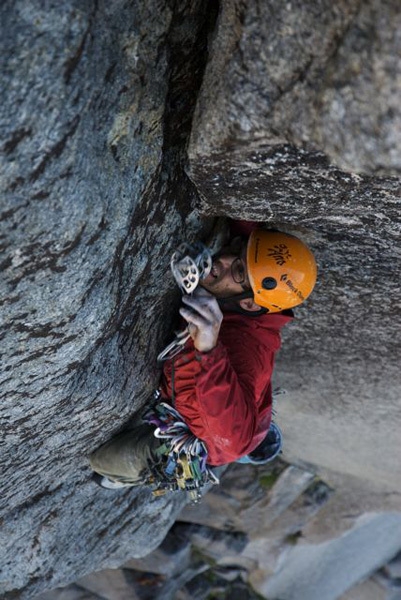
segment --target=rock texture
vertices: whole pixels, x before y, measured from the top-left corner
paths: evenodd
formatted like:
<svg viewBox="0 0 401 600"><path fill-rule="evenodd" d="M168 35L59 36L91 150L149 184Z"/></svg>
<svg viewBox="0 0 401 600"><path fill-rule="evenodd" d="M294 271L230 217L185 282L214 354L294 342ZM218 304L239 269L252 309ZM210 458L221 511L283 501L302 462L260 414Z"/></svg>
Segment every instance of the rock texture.
<svg viewBox="0 0 401 600"><path fill-rule="evenodd" d="M278 461L274 466L258 468L232 464L225 473L221 485L211 489L201 506L185 508L159 548L144 558L130 560L118 569L109 569L83 577L73 585L40 595L36 600L94 600L99 597L109 600L124 600L128 598L156 600L206 600L213 597L256 600L260 598L281 598L289 600L333 600L337 598L388 600L396 590L399 558L395 558L382 569L377 570L394 555L394 548L398 548L401 520L400 515L372 515L357 522L351 530L323 543L309 543L305 536L309 524L318 521L323 510L330 510L334 490L310 472ZM371 579L358 583L371 571L376 571ZM352 590L345 596L341 593L352 586Z"/></svg>
<svg viewBox="0 0 401 600"><path fill-rule="evenodd" d="M207 3L77 2L52 3L23 1L2 3L0 10L4 92L0 108L2 149L1 260L2 279L1 416L2 425L1 484L1 594L3 598L27 597L40 590L71 581L102 564L120 564L129 556L145 554L160 543L185 499L151 500L148 493L106 495L89 482L88 454L119 429L145 405L160 376L155 357L171 333L178 293L172 290L168 259L179 241L206 233L209 220L199 218L193 209L196 192L183 170L189 127L206 57L207 33L214 14Z"/></svg>
<svg viewBox="0 0 401 600"><path fill-rule="evenodd" d="M399 175L401 166L400 157L401 111L398 99L401 91L400 40L401 13L397 0L369 0L365 2L338 0L273 2L234 0L223 0L217 28L196 112L195 125L192 132L192 152L205 154L218 150L227 143L232 144L257 138L268 139L275 142L279 139L298 145L310 143L326 152L336 165L351 171Z"/></svg>
<svg viewBox="0 0 401 600"><path fill-rule="evenodd" d="M270 226L298 234L314 248L319 266L318 285L310 300L296 312L300 320L285 331L285 353L278 369L278 383L290 392L278 408L287 436L289 457L312 463L319 462L325 467L365 476L401 490L401 474L398 456L401 450L399 396L400 376L397 359L400 355L399 341L392 333L398 312L400 262L398 257L400 184L397 178L380 179L343 172L328 163L325 155L288 145L268 145L259 141L198 159L190 172L202 195L202 207L205 212L212 210L266 222ZM387 445L399 449L395 452L387 452ZM372 427L375 432L375 444L371 443Z"/></svg>
<svg viewBox="0 0 401 600"><path fill-rule="evenodd" d="M330 498L332 490L310 472L278 462L272 467L257 468L240 465L231 465L225 473L220 486L213 487L200 506L189 506L183 511L159 548L145 558L128 561L121 569L103 571L80 579L75 585L40 596L36 600L61 600L69 592L71 600L77 600L83 592L90 594L89 598L102 597L108 600L124 600L128 598L148 598L154 600L165 600L174 598L203 600L215 596L256 599L262 585L274 570L281 548L291 548L296 542L305 523L312 518ZM243 485L239 488L239 479Z"/></svg>
<svg viewBox="0 0 401 600"><path fill-rule="evenodd" d="M153 499L144 491L106 494L92 485L86 456L142 409L158 381L157 354L170 334L179 297L172 289L168 271L170 254L180 240L206 236L216 215L254 219L299 234L313 247L320 267L317 289L285 336L276 378L289 391L277 409L286 440L285 459L305 473L335 474L337 494L342 499L350 477L370 500L355 505L351 518L341 520L341 530L351 529L363 511L382 512L385 526L401 509L399 363L400 349L396 333L400 271L399 249L400 157L400 9L398 0L275 1L241 0L215 2L67 0L61 4L34 0L6 0L1 6L2 101L0 105L1 157L1 409L1 590L5 599L30 597L105 567L116 567L132 557L142 557L158 546L186 501L180 497ZM334 517L326 506L302 528L324 543ZM380 566L366 560L363 578ZM264 574L258 589L265 594L268 584Z"/></svg>

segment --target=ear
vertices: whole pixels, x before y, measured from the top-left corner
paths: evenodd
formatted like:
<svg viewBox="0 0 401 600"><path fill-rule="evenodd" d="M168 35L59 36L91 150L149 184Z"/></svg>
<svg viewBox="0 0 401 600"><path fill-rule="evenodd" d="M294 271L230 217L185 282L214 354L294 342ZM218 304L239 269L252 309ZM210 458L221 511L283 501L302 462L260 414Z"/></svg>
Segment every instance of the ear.
<svg viewBox="0 0 401 600"><path fill-rule="evenodd" d="M261 306L257 305L253 300L252 298L247 298L239 301L239 304L242 309L249 312L256 312L261 310Z"/></svg>

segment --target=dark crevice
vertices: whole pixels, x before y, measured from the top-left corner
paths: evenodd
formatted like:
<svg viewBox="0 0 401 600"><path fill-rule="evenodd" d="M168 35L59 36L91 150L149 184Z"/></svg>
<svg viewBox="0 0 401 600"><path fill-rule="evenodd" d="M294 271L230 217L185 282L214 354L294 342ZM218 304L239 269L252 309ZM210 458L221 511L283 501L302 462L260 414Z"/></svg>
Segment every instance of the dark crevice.
<svg viewBox="0 0 401 600"><path fill-rule="evenodd" d="M132 215L132 225L125 238L120 241L115 251L112 271L115 275L117 294L115 303L116 309L105 326L101 337L94 346L87 360L99 345L103 344L122 327L128 316L132 316L132 307L136 294L135 288L123 299L120 292L124 287L122 283L125 273L126 258L138 250L133 245L136 223L143 220L142 212L146 210L148 226L165 220L165 204L155 203L153 198L159 198L166 194L167 200L172 197L177 208L185 215L191 208L189 201L191 184L185 174L184 167L187 160L187 149L191 132L193 116L208 57L208 40L215 27L219 10L219 3L212 0L205 2L198 2L195 9L190 1L184 3L174 0L169 3L173 14L171 25L166 38L169 74L168 87L165 104L163 128L163 155L162 164L153 181L149 183L140 207ZM82 301L84 304L95 288L103 275L99 271ZM146 280L150 275L150 264L143 269L142 277ZM166 192L163 173L168 179ZM188 186L188 195L181 191ZM181 207L178 199L183 198ZM98 232L91 241L97 239Z"/></svg>
<svg viewBox="0 0 401 600"><path fill-rule="evenodd" d="M16 149L19 144L23 139L32 135L32 129L27 129L23 128L16 130L13 134L12 138L6 142L3 147L3 152L6 154L10 154Z"/></svg>
<svg viewBox="0 0 401 600"><path fill-rule="evenodd" d="M168 58L170 70L164 117L163 167L166 171L170 169L172 154L178 154L180 161L186 160L186 152L191 130L194 112L205 69L208 59L208 40L215 27L219 10L219 2L211 0L204 2L199 2L196 12L192 7L191 1L184 4L178 1L169 2L174 13L171 26L167 36ZM172 160L172 164L176 165L176 160Z"/></svg>
<svg viewBox="0 0 401 600"><path fill-rule="evenodd" d="M195 9L192 2L181 2L174 0L169 3L173 14L170 27L166 39L169 75L163 122L163 156L161 168L156 177L149 185L138 212L147 207L147 225L165 221L165 207L153 202L153 198L162 196L164 187L163 176L167 174L168 181L166 194L168 198L173 197L177 207L185 215L191 208L188 200L191 196L191 185L184 171L187 160L187 149L191 132L193 117L208 58L208 40L215 28L219 10L219 3L215 1L198 2ZM114 255L113 272L117 274L117 290L122 288L121 282L124 276L124 266L126 257L133 252L132 241L136 223L142 218L136 210L132 218L132 227L125 238L118 244ZM132 310L132 303L136 290L132 290L124 304L117 291L116 304L117 309L110 319L98 344L104 343L121 325ZM96 286L101 276L100 272L83 300L85 302ZM183 187L188 187L188 194L182 193ZM149 266L144 269L143 277L146 277ZM183 198L180 206L179 198ZM115 153L116 161L119 156ZM176 192L180 186L180 193ZM92 241L97 239L96 234Z"/></svg>

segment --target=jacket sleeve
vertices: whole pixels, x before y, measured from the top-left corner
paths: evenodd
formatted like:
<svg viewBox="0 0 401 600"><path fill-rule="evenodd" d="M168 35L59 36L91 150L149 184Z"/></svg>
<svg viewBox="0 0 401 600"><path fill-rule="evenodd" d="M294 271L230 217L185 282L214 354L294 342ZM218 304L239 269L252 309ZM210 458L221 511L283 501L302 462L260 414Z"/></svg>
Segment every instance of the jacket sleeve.
<svg viewBox="0 0 401 600"><path fill-rule="evenodd" d="M266 393L270 386L274 360L274 354L280 344L279 334L275 331L270 332L261 343L257 335L246 327L238 323L222 328L218 345L210 353L200 353L190 348L187 353L176 360L166 378L174 385L175 406L182 415L193 433L204 440L212 457L223 454L233 460L255 448L255 436L260 429L266 432L270 424L271 410L271 395Z"/></svg>

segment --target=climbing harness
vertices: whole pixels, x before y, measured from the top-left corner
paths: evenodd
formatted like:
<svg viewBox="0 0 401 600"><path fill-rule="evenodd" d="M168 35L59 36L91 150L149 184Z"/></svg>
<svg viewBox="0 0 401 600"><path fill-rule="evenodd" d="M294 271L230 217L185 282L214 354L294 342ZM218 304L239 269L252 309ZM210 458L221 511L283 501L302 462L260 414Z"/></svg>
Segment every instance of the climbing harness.
<svg viewBox="0 0 401 600"><path fill-rule="evenodd" d="M154 485L153 494L158 497L169 491L183 490L187 492L192 503L198 503L201 498L201 488L207 484L218 484L219 480L207 464L207 450L205 444L192 433L177 410L165 403L160 402L143 417L147 423L157 426L153 434L163 442L157 452L158 456L162 458L162 466L151 467Z"/></svg>
<svg viewBox="0 0 401 600"><path fill-rule="evenodd" d="M205 279L211 271L212 265L212 258L211 251L198 241L193 245L186 243L181 244L173 254L171 260L170 265L173 276L182 293L190 294L195 290L201 280ZM179 353L190 337L188 327L181 332L177 333L175 338L157 357L158 363L172 358Z"/></svg>

